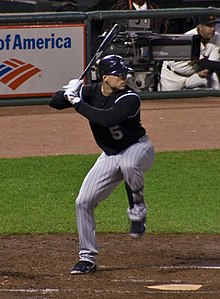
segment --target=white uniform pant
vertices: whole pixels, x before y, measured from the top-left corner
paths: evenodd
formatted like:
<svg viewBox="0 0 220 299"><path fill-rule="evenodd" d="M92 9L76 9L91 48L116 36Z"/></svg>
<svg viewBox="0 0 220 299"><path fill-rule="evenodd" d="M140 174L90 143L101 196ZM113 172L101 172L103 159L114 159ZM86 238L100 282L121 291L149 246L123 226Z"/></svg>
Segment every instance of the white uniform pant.
<svg viewBox="0 0 220 299"><path fill-rule="evenodd" d="M216 73L211 73L206 77L208 78L200 78L196 73L188 77L179 75L174 73L172 70L167 69L167 67L163 66L161 71L160 80L158 88L158 91L174 91L186 89L203 88L208 88L216 90L220 89L220 86L218 77Z"/></svg>
<svg viewBox="0 0 220 299"><path fill-rule="evenodd" d="M154 154L154 149L152 143L144 137L138 143L134 144L119 154L109 156L104 153L102 153L86 176L81 186L79 194L76 200L77 223L78 229L80 250L79 253L80 260L85 260L95 262L98 251L98 248L95 235L96 227L94 215L94 209L99 203L108 197L119 184L119 183L126 180L132 191L134 199L134 202L139 202L143 201L144 183L144 172L148 170L152 165L155 157Z"/></svg>

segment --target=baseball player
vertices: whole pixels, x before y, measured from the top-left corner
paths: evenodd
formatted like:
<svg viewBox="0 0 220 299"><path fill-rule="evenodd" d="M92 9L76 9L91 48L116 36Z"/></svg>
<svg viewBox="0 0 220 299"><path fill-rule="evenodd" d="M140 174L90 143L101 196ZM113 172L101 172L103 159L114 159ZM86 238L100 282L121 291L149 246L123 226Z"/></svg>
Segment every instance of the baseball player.
<svg viewBox="0 0 220 299"><path fill-rule="evenodd" d="M195 35L199 34L201 36L200 55L200 61L164 61L162 67L159 85L158 88L159 91L166 91L187 89L200 88L207 88L216 90L220 88L219 81L217 74L211 69L205 68L200 67L199 62L205 59L211 61L220 61L220 35L215 31L215 27L216 21L215 17L207 16L206 15L198 18L199 25L195 28L187 32L186 34Z"/></svg>
<svg viewBox="0 0 220 299"><path fill-rule="evenodd" d="M75 79L71 80L68 85L64 87L65 91L58 91L50 100L49 105L54 108L61 109L72 107L79 113L88 119L95 140L98 145L103 151L92 168L85 177L76 200L76 205L77 223L79 238L79 261L72 267L71 274L84 274L97 271L96 260L98 252L98 248L95 235L96 229L94 214L95 207L102 201L107 198L122 181L125 181L130 192L130 196L133 202L133 207L128 207L128 215L131 221L130 233L131 237L137 237L142 235L145 230L146 214L146 205L144 201L144 172L148 171L152 165L154 160L154 149L150 140L141 124L140 115L140 108L141 102L139 96L126 85L127 74L133 70L126 66L121 56L115 55L108 55L101 59L98 65L98 71L103 81L89 85L82 85L82 81Z"/></svg>

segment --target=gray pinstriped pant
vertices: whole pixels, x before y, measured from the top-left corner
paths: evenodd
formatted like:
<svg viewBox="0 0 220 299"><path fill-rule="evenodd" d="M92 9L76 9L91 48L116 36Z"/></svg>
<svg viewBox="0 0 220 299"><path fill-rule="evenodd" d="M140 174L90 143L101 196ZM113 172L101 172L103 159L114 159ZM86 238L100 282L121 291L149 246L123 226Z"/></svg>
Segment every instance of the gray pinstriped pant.
<svg viewBox="0 0 220 299"><path fill-rule="evenodd" d="M98 247L96 241L95 231L96 227L94 216L94 210L96 206L110 195L113 191L123 180L126 181L132 190L135 202L139 202L143 201L144 174L152 165L155 157L152 143L146 136L140 138L139 142L131 146L124 151L116 155L109 156L104 153L102 153L86 176L83 182L78 196L76 200L77 223L78 229L80 248L79 254L80 260L85 260L93 262L96 262L96 256L98 252Z"/></svg>

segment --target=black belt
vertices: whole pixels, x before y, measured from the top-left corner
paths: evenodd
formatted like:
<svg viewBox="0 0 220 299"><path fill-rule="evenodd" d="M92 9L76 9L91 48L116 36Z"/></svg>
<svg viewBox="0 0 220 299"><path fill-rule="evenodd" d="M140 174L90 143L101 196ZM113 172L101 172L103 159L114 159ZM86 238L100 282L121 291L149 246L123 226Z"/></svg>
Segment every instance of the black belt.
<svg viewBox="0 0 220 299"><path fill-rule="evenodd" d="M187 75L181 74L179 73L174 70L173 71L169 65L167 65L167 69L171 71L175 74L183 77L188 77L191 75Z"/></svg>

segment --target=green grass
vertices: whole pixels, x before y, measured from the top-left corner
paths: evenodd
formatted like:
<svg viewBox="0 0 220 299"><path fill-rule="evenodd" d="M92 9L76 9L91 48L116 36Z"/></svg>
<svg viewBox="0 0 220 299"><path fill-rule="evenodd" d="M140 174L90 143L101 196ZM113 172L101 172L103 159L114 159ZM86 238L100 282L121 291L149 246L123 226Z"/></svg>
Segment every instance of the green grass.
<svg viewBox="0 0 220 299"><path fill-rule="evenodd" d="M64 155L66 156L21 158L17 159L0 159L0 234L29 233L55 233L76 232L75 200L84 177L95 161L98 155ZM148 204L148 232L159 233L220 233L220 150L211 150L209 151L194 151L161 153L157 153L155 164L151 171L145 175L145 197ZM129 228L129 222L127 216L127 201L123 183L110 195L110 197L98 206L95 212L98 232L127 232Z"/></svg>
<svg viewBox="0 0 220 299"><path fill-rule="evenodd" d="M153 173L146 178L146 185L151 185L152 187L149 192L149 223L150 231L155 232L159 231L168 233L173 232L197 232L220 233L220 151L198 151L171 153L166 153L158 155L156 166Z"/></svg>

